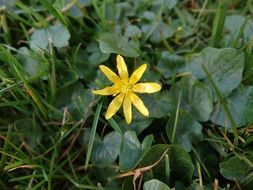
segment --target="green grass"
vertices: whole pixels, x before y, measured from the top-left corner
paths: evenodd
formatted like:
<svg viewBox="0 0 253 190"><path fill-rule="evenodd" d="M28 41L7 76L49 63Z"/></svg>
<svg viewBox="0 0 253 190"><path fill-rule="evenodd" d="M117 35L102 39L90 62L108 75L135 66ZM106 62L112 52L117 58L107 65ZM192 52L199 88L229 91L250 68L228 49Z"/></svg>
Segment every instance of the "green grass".
<svg viewBox="0 0 253 190"><path fill-rule="evenodd" d="M252 51L253 37L253 1L227 0L222 1L204 0L161 0L157 1L117 0L39 0L10 0L0 2L0 189L54 190L59 189L135 190L192 189L253 189L252 169L253 165L252 139L253 108ZM132 123L127 125L121 108L113 118L106 120L104 116L112 97L102 97L93 95L91 90L103 88L111 84L99 70L99 65L103 64L116 71L116 54L122 54L131 73L145 62L149 67L141 79L145 82L158 82L163 86L159 93L139 95L151 113L145 118L134 107Z"/></svg>

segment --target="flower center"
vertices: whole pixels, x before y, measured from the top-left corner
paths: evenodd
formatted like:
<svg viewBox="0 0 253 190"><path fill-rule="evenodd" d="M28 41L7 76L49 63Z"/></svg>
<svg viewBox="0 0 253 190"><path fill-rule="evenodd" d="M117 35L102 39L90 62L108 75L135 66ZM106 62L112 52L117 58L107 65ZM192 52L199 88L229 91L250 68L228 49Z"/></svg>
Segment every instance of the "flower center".
<svg viewBox="0 0 253 190"><path fill-rule="evenodd" d="M123 84L121 88L121 92L126 94L132 91L132 85L127 84Z"/></svg>

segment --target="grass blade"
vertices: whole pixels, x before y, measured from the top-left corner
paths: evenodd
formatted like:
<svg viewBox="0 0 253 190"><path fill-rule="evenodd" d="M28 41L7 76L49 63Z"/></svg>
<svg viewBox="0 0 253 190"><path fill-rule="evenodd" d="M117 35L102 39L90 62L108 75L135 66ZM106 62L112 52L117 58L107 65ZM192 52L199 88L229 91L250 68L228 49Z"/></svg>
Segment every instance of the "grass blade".
<svg viewBox="0 0 253 190"><path fill-rule="evenodd" d="M212 34L210 44L211 47L218 47L221 40L223 27L225 22L227 10L227 1L220 1L218 7L218 9L215 16L213 25L212 30Z"/></svg>
<svg viewBox="0 0 253 190"><path fill-rule="evenodd" d="M89 140L87 153L85 163L85 169L87 169L91 155L92 150L95 137L97 125L99 118L99 117L101 110L102 106L102 102L100 102L97 107L94 118L92 127Z"/></svg>
<svg viewBox="0 0 253 190"><path fill-rule="evenodd" d="M67 22L66 18L62 15L60 11L58 10L53 6L52 5L48 0L42 0L40 1L44 7L48 10L48 12L55 16L61 23L67 26Z"/></svg>

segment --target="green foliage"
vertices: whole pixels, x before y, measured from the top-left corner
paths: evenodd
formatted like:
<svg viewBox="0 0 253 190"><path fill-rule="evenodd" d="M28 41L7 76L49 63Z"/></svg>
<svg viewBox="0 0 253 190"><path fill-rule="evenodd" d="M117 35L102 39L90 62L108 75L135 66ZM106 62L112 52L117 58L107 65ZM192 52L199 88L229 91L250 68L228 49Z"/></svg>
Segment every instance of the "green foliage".
<svg viewBox="0 0 253 190"><path fill-rule="evenodd" d="M116 33L102 33L104 34L100 35L99 40L98 38L100 50L104 53L113 53L120 54L124 56L132 57L136 57L139 56L138 49L138 43L137 45L134 41L130 41L125 37ZM118 43L115 43L116 42Z"/></svg>
<svg viewBox="0 0 253 190"><path fill-rule="evenodd" d="M31 48L37 48L46 49L53 45L55 47L60 48L68 46L68 41L70 37L70 34L66 27L60 24L56 24L58 25L49 26L48 28L44 29L39 29L34 31L31 37L31 39L30 44Z"/></svg>
<svg viewBox="0 0 253 190"><path fill-rule="evenodd" d="M151 180L150 180L144 183L143 189L146 190L154 190L152 189L161 190L168 190L170 189L167 185L160 181L155 179Z"/></svg>
<svg viewBox="0 0 253 190"><path fill-rule="evenodd" d="M167 135L169 139L172 143L176 143L182 145L188 152L190 151L192 146L193 146L192 143L201 141L202 137L202 127L194 117L187 112L182 109L178 113L174 112L173 113L170 118L166 126Z"/></svg>
<svg viewBox="0 0 253 190"><path fill-rule="evenodd" d="M200 79L204 79L205 83L209 84L210 86L213 89L212 85L210 85L210 81L203 70L203 66L208 70L208 74L214 81L221 94L225 98L241 83L243 70L245 61L245 57L244 53L240 50L229 48L220 49L210 48L205 48L200 54L196 56L185 65L184 71L191 71L193 75ZM214 89L213 92L217 100L217 95Z"/></svg>
<svg viewBox="0 0 253 190"><path fill-rule="evenodd" d="M180 189L184 190L207 189L238 189L249 190L253 189L253 150L252 124L253 120L253 38L252 0L217 1L199 0L143 0L102 0L0 0L0 171L0 189L48 189L133 190L157 190ZM117 54L122 54L131 73L142 64L147 64L147 69L140 82L156 82L162 85L161 91L153 94L138 94L150 112L148 118L142 115L133 107L133 117L130 125L125 122L122 108L109 120L104 119L105 113L113 96L103 97L92 94L92 90L103 88L111 84L99 69L100 64L106 65L116 72L117 68L115 59Z"/></svg>
<svg viewBox="0 0 253 190"><path fill-rule="evenodd" d="M151 146L152 145L153 137L152 135L146 137L140 145L140 143L137 136L135 132L131 131L129 131L125 133L123 137L120 149L119 162L120 169L121 171L125 171L133 169L139 162L140 160L145 154Z"/></svg>
<svg viewBox="0 0 253 190"><path fill-rule="evenodd" d="M106 135L103 140L98 143L95 144L93 149L92 152L91 159L94 164L101 167L104 166L114 163L119 154L121 140L122 138L120 134L116 132L111 132Z"/></svg>
<svg viewBox="0 0 253 190"><path fill-rule="evenodd" d="M151 147L151 148L143 158L141 162L141 166L147 166L153 164L165 153L167 154L169 162L168 160L167 164L166 161L159 162L150 172L148 177L151 178L159 179L165 182L166 183L168 183L168 178L172 182L180 181L186 184L190 184L193 173L193 165L189 155L183 148L177 145L171 145L159 144Z"/></svg>
<svg viewBox="0 0 253 190"><path fill-rule="evenodd" d="M252 113L252 104L253 106L252 97L253 90L252 86L246 86L244 87L240 86L235 90L233 92L226 100L228 107L231 112L234 119L238 127L246 125L253 122ZM224 107L222 107L220 102L217 102L215 106L214 110L212 114L211 119L213 122L218 124L224 127L231 127L231 124L224 110Z"/></svg>
<svg viewBox="0 0 253 190"><path fill-rule="evenodd" d="M193 115L197 120L201 121L205 121L209 120L210 115L213 109L213 95L209 87L192 77L186 77L181 80L181 81L174 84L171 89L171 96L173 100L172 102L174 102L174 107L176 107L178 101L180 101L180 107L181 107Z"/></svg>
<svg viewBox="0 0 253 190"><path fill-rule="evenodd" d="M220 170L222 175L228 179L232 180L235 179L240 181L244 179L245 179L246 175L248 174L251 167L244 161L246 160L244 160L239 157L233 157L229 159L228 160L221 163L220 164Z"/></svg>

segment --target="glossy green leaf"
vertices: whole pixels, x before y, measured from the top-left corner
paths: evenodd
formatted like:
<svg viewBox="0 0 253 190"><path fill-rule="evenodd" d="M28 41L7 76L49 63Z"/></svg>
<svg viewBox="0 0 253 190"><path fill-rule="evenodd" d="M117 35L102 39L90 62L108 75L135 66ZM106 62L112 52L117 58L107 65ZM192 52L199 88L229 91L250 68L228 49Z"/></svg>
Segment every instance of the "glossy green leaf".
<svg viewBox="0 0 253 190"><path fill-rule="evenodd" d="M82 84L81 84L77 82L76 83L72 83L61 88L56 92L56 98L55 105L57 108L62 110L67 109L67 110L73 119L79 120L90 115L92 106L94 105L97 100L92 93L90 89L84 89Z"/></svg>
<svg viewBox="0 0 253 190"><path fill-rule="evenodd" d="M209 85L215 95L217 100L217 97L212 85L210 83L207 76L203 70L203 66L207 69L208 73L218 88L220 92L223 97L227 97L240 83L242 79L242 74L244 66L245 58L245 54L240 50L235 49L231 48L218 49L214 48L205 48L205 49L188 62L186 63L185 67L180 70L183 71L190 71L193 75L199 79L204 79L204 82Z"/></svg>
<svg viewBox="0 0 253 190"><path fill-rule="evenodd" d="M159 144L152 146L143 158L140 163L140 167L148 166L153 164L160 159L163 154L167 151L167 154L169 159L170 171L171 180L175 182L176 181L181 181L185 184L190 184L192 177L194 168L191 159L189 155L181 146L177 145L172 145ZM160 180L165 183L169 182L168 181L168 180L165 173L166 171L164 159L162 159L162 161L154 167L152 168L150 172L151 172L150 176L152 179L156 179Z"/></svg>
<svg viewBox="0 0 253 190"><path fill-rule="evenodd" d="M184 58L181 56L175 55L177 54L172 54L167 51L163 51L158 61L157 67L160 73L167 79L173 76L176 72L176 68L180 66L184 63Z"/></svg>
<svg viewBox="0 0 253 190"><path fill-rule="evenodd" d="M105 17L106 19L111 21L115 21L117 13L117 4L115 2L111 1L107 1L106 5L105 6Z"/></svg>
<svg viewBox="0 0 253 190"><path fill-rule="evenodd" d="M239 127L245 125L246 125L253 122L253 99L252 101L253 93L253 87L251 86L247 86L245 87L241 86L234 90L233 92L226 100L226 101L228 108L231 113L234 120L238 128ZM224 127L227 127L232 128L229 118L226 113L222 104L218 101L215 105L214 110L212 114L211 119L212 122Z"/></svg>
<svg viewBox="0 0 253 190"><path fill-rule="evenodd" d="M152 123L153 120L154 119L145 117L139 113L135 110L133 110L133 119L130 124L127 124L125 120L120 117L115 117L114 115L115 120L122 130L124 132L131 130L129 131L135 131L137 135L141 133L144 130Z"/></svg>
<svg viewBox="0 0 253 190"><path fill-rule="evenodd" d="M154 118L160 118L169 115L170 112L172 108L172 100L170 96L168 91L162 91L164 92L159 92L152 94L146 94L142 96L141 97L149 111L149 117Z"/></svg>
<svg viewBox="0 0 253 190"><path fill-rule="evenodd" d="M39 76L46 76L48 73L48 68L46 64L47 64L44 59L43 61L42 55L39 55L39 54L32 51L25 47L23 47L18 50L17 59L23 64L24 68L25 71L30 75L34 77Z"/></svg>
<svg viewBox="0 0 253 190"><path fill-rule="evenodd" d="M140 38L142 34L140 29L135 25L129 25L125 30L125 36L127 37L136 38Z"/></svg>
<svg viewBox="0 0 253 190"><path fill-rule="evenodd" d="M230 15L226 17L226 18L224 26L229 33L225 36L228 37L229 37L230 41L232 42L238 38L238 34L240 39L243 38L245 42L247 42L253 34L253 22L252 20L240 15Z"/></svg>
<svg viewBox="0 0 253 190"><path fill-rule="evenodd" d="M228 161L222 162L220 164L220 171L222 175L226 178L230 180L235 180L233 179L239 180L239 181L244 179L250 171L251 167L244 161L241 159L237 157L233 157L227 160Z"/></svg>
<svg viewBox="0 0 253 190"><path fill-rule="evenodd" d="M139 162L140 160L145 154L151 146L153 139L153 135L146 136L146 138L144 139L142 144L140 143L136 134L134 131L128 131L124 134L120 149L119 162L119 164L121 171L125 171L133 169Z"/></svg>
<svg viewBox="0 0 253 190"><path fill-rule="evenodd" d="M130 41L125 37L121 35L114 33L105 33L101 34L98 40L100 49L103 53L113 53L120 54L124 56L131 57L135 57L139 56L139 48L137 44L132 41Z"/></svg>
<svg viewBox="0 0 253 190"><path fill-rule="evenodd" d="M61 24L56 24L58 25L53 25L48 27L48 28L43 29L39 29L35 30L31 37L30 45L32 49L33 48L37 49L39 48L44 49L48 49L49 45L51 44L57 48L60 48L68 46L69 42L70 34L68 30L65 26Z"/></svg>
<svg viewBox="0 0 253 190"><path fill-rule="evenodd" d="M148 38L150 34L150 40L154 43L158 43L165 39L169 38L173 36L174 32L173 28L166 23L164 23L159 21L155 21L149 24L143 25L141 29L144 34L145 34Z"/></svg>
<svg viewBox="0 0 253 190"><path fill-rule="evenodd" d="M86 51L90 53L89 57L88 58L89 64L91 64L95 66L105 61L109 58L110 54L109 53L105 53L101 52L101 50L99 48L99 44L94 42L91 43L87 46Z"/></svg>
<svg viewBox="0 0 253 190"><path fill-rule="evenodd" d="M159 5L164 7L167 8L166 10L165 8L166 12L168 8L169 11L171 9L175 7L179 0L168 0L170 1L164 0L157 0L155 1L150 1L154 4L152 5L158 6Z"/></svg>
<svg viewBox="0 0 253 190"><path fill-rule="evenodd" d="M230 37L231 39L235 39L238 35L241 29L244 29L242 28L245 21L245 17L238 15L230 15L228 16L227 16L225 21L224 26L229 32Z"/></svg>
<svg viewBox="0 0 253 190"><path fill-rule="evenodd" d="M87 117L90 115L91 109L94 104L95 100L94 101L94 96L91 91L90 89L79 88L74 91L71 97L71 102L68 106L70 112L77 120L82 118L83 117Z"/></svg>
<svg viewBox="0 0 253 190"><path fill-rule="evenodd" d="M144 183L143 190L170 190L170 188L164 183L156 179L152 179L154 180L150 180Z"/></svg>
<svg viewBox="0 0 253 190"><path fill-rule="evenodd" d="M97 166L103 167L104 166L111 164L115 161L119 154L120 149L120 145L122 138L121 134L116 132L110 132L112 133L108 133L100 143L95 143L92 152L91 157L91 161Z"/></svg>
<svg viewBox="0 0 253 190"><path fill-rule="evenodd" d="M171 89L171 98L172 96L174 106L176 107L178 103L179 100L180 102L180 107L181 107L193 115L197 120L202 121L206 121L208 120L213 109L213 96L211 91L209 87L201 82L197 80L193 77L189 76L190 77L185 77L180 81L174 84Z"/></svg>
<svg viewBox="0 0 253 190"><path fill-rule="evenodd" d="M176 113L176 111L174 111L169 120L166 126L167 135L169 139L172 143L176 143L181 145L188 152L190 152L194 143L196 143L202 140L202 127L200 123L191 115L187 112L181 109L180 108L178 116ZM178 119L177 123L175 126L175 122L176 118Z"/></svg>

